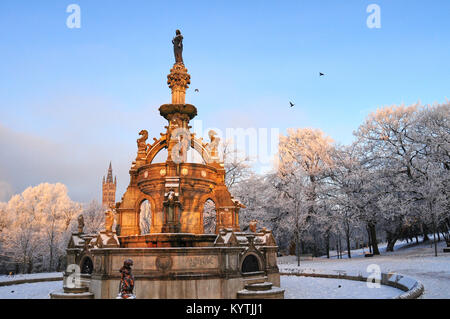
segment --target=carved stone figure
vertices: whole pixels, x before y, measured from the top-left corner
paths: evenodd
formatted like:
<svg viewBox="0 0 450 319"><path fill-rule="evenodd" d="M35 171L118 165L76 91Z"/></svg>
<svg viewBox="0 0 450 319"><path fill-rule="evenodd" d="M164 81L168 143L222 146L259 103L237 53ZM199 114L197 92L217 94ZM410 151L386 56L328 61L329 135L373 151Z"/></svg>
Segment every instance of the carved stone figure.
<svg viewBox="0 0 450 319"><path fill-rule="evenodd" d="M112 209L110 207L105 213L105 229L107 233L112 233L112 230L114 222L114 214Z"/></svg>
<svg viewBox="0 0 450 319"><path fill-rule="evenodd" d="M84 225L85 227L84 221L84 217L81 213L78 217L78 233L80 233L80 234L84 232Z"/></svg>
<svg viewBox="0 0 450 319"><path fill-rule="evenodd" d="M126 299L135 298L134 293L133 295L134 285L134 275L133 277L131 266L133 266L133 261L130 259L128 259L124 261L124 265L120 269L121 278L120 282L119 291L119 298Z"/></svg>
<svg viewBox="0 0 450 319"><path fill-rule="evenodd" d="M167 196L168 212L168 217L167 217L169 221L173 221L174 219L174 210L175 202L176 198L175 193L173 189L172 189L168 192Z"/></svg>
<svg viewBox="0 0 450 319"><path fill-rule="evenodd" d="M169 206L173 206L175 201L175 193L173 189L170 189L167 195L167 199Z"/></svg>
<svg viewBox="0 0 450 319"><path fill-rule="evenodd" d="M208 144L208 148L211 157L216 158L218 157L218 147L220 142L220 138L215 136L218 134L213 130L210 130L208 133L210 139L210 143Z"/></svg>
<svg viewBox="0 0 450 319"><path fill-rule="evenodd" d="M147 130L143 130L138 133L140 134L138 135L143 136L137 140L138 150L139 153L145 153L147 149L147 145L146 142L148 138L148 132Z"/></svg>
<svg viewBox="0 0 450 319"><path fill-rule="evenodd" d="M176 63L183 63L182 53L183 49L183 45L182 40L183 42L183 37L181 34L180 30L176 30L176 36L173 38L172 42L174 46L174 50L175 60Z"/></svg>
<svg viewBox="0 0 450 319"><path fill-rule="evenodd" d="M255 231L256 233L257 222L259 221L255 220L251 220L249 224L249 227L250 231L254 233Z"/></svg>

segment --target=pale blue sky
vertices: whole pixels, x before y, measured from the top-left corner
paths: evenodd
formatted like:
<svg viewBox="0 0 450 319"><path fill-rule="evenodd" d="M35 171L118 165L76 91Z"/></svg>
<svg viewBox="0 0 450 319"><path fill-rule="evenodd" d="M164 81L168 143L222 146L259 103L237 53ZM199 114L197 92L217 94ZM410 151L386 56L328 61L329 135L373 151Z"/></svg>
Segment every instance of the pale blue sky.
<svg viewBox="0 0 450 319"><path fill-rule="evenodd" d="M160 105L170 102L170 92L166 84L166 77L173 63L171 40L177 27L184 35L184 60L192 79L191 89L187 92L187 102L196 105L204 127L215 127L224 130L228 127L279 128L282 133L289 127L319 127L339 143L351 143L353 131L359 126L369 112L386 105L418 102L426 103L444 102L450 95L450 1L373 0L319 1L166 1L56 0L50 1L0 0L0 185L9 184L14 193L41 182L61 182L67 185L72 198L81 202L100 197L100 182L111 160L119 181L117 201L121 197L129 180L128 169L135 156L137 133L146 128L152 136L159 136L165 123L157 110ZM81 6L81 29L68 29L66 8L71 2ZM381 29L368 29L366 7L373 2L381 7ZM289 108L289 100L297 104L294 108ZM325 73L326 77L318 77L319 72Z"/></svg>

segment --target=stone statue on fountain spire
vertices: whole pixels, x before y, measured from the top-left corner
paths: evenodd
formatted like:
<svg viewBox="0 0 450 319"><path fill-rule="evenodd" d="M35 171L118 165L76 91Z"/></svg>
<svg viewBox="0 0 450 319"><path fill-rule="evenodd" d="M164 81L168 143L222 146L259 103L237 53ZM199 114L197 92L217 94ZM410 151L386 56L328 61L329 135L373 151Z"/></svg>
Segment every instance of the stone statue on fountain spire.
<svg viewBox="0 0 450 319"><path fill-rule="evenodd" d="M184 64L183 61L182 55L183 47L183 37L181 34L180 30L176 30L176 35L173 39L172 42L174 46L174 50L175 60L176 63L180 63Z"/></svg>
<svg viewBox="0 0 450 319"><path fill-rule="evenodd" d="M185 105L185 98L186 90L189 86L190 82L190 76L187 72L189 71L185 68L182 55L183 49L183 37L181 34L180 30L176 30L176 35L172 40L175 58L175 63L168 76L168 84L172 91L172 104Z"/></svg>

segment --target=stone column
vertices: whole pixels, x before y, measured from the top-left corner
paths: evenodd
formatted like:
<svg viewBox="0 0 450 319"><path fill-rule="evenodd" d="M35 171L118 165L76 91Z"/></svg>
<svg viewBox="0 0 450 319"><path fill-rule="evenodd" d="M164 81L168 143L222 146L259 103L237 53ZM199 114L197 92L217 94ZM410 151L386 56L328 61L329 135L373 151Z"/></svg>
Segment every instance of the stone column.
<svg viewBox="0 0 450 319"><path fill-rule="evenodd" d="M172 91L172 104L185 104L185 96L186 90L189 86L190 82L190 76L187 72L187 70L182 62L175 63L168 76L168 84Z"/></svg>

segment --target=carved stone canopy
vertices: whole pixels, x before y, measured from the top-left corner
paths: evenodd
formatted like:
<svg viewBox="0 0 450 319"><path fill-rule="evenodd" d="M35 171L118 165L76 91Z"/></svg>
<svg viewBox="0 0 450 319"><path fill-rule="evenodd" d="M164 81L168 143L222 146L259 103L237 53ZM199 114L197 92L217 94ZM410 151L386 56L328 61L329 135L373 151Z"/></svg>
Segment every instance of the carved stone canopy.
<svg viewBox="0 0 450 319"><path fill-rule="evenodd" d="M172 115L178 113L179 113L181 117L182 115L186 115L188 120L190 120L197 116L197 109L194 105L188 104L165 104L159 107L160 115L163 116L166 120L170 121L172 118L171 114Z"/></svg>
<svg viewBox="0 0 450 319"><path fill-rule="evenodd" d="M175 63L173 67L170 71L170 73L167 77L168 79L167 83L171 89L175 87L181 87L186 89L189 88L190 82L190 75L186 72L188 72L187 68L185 68L184 64L180 63Z"/></svg>

